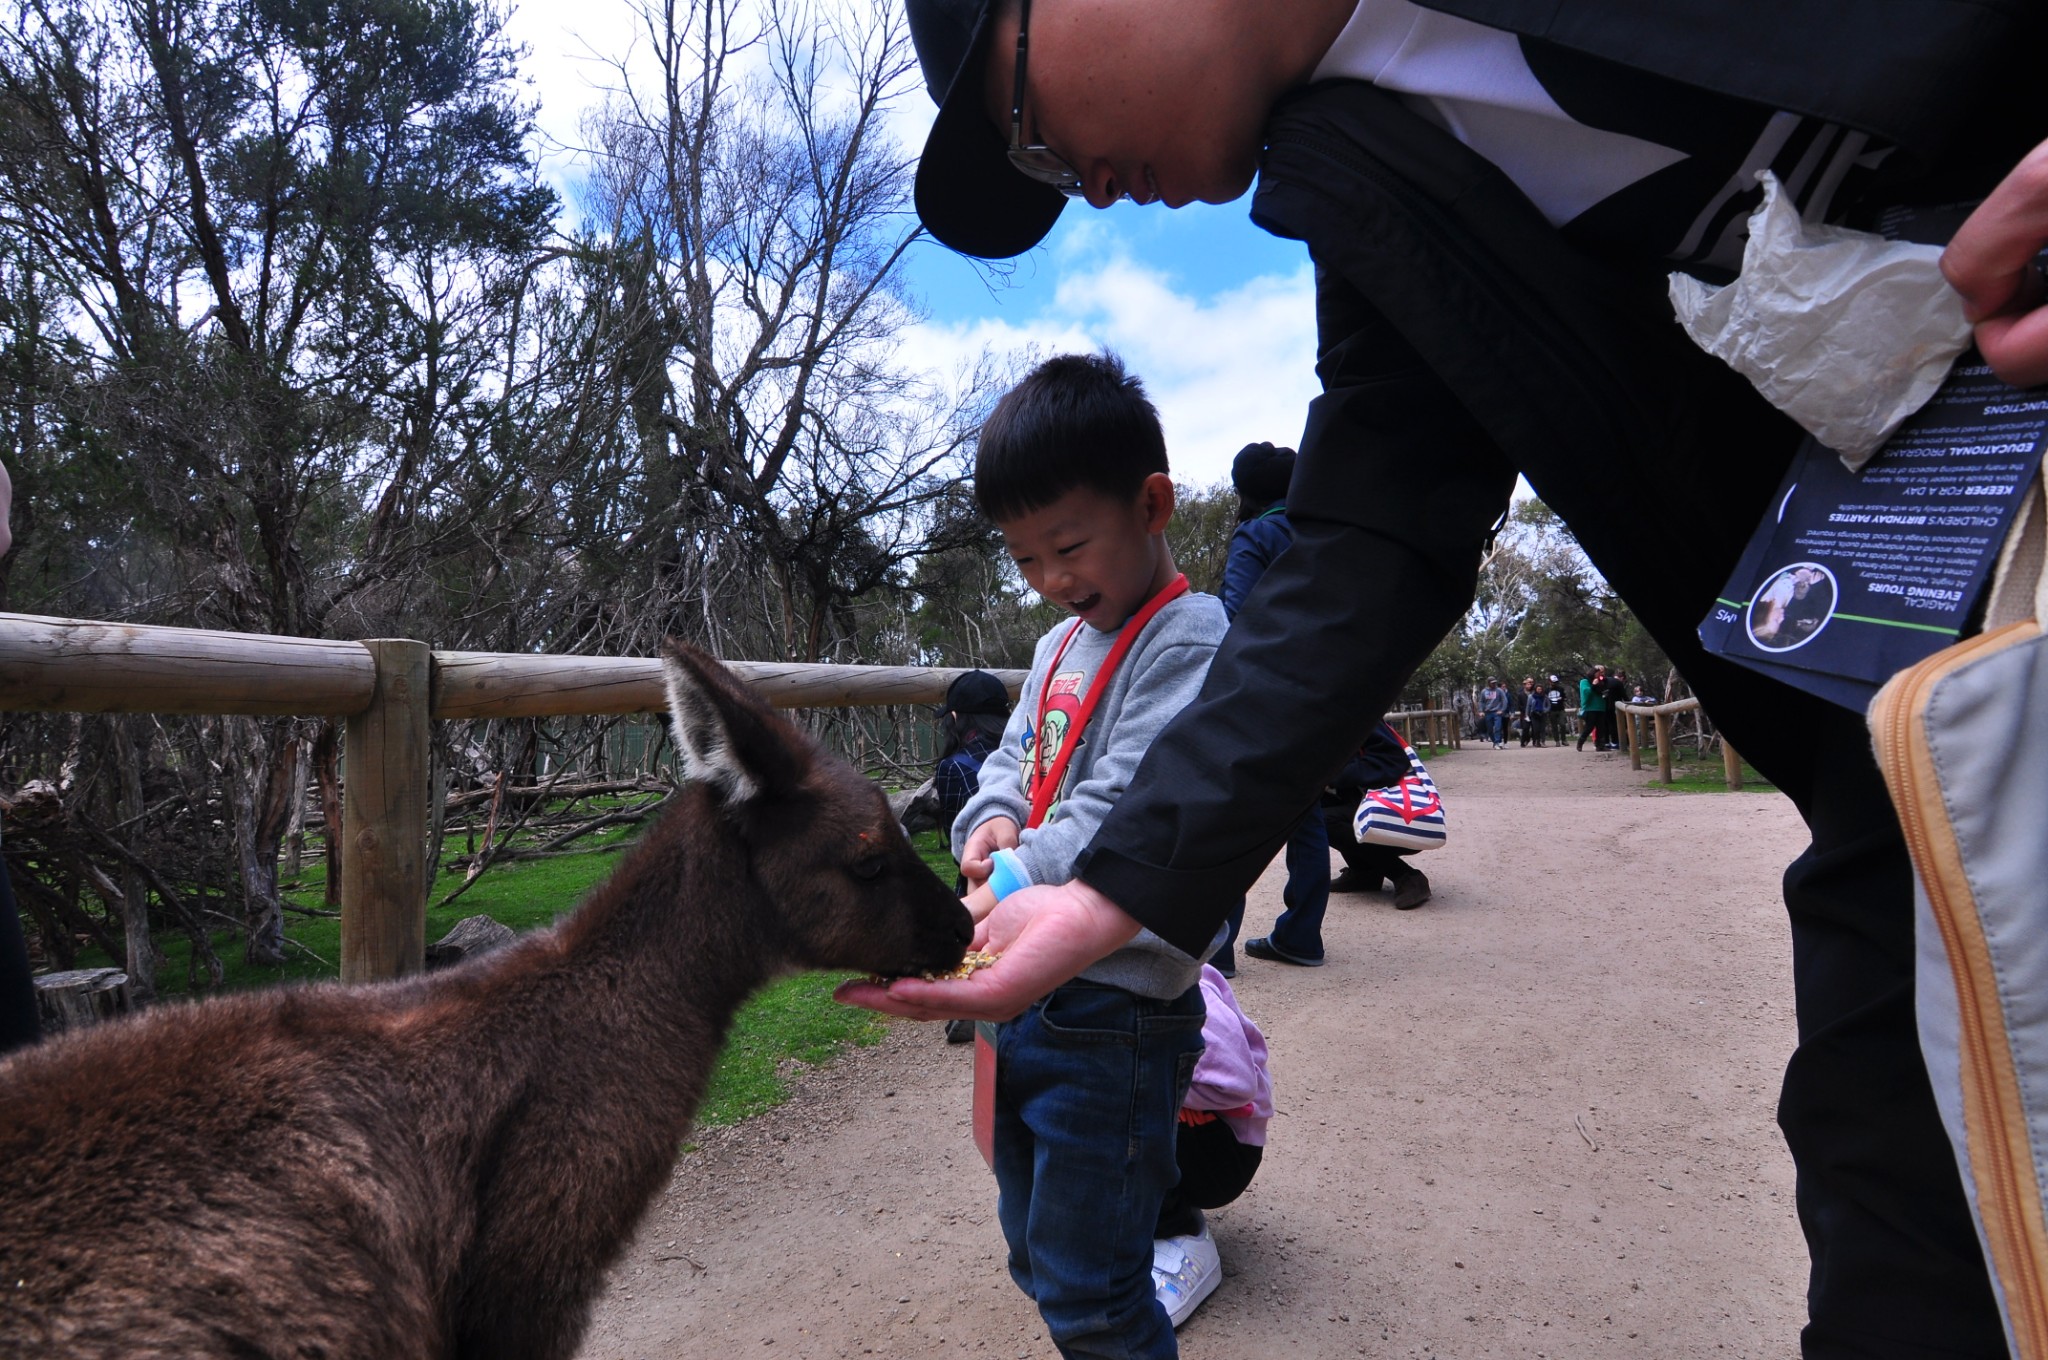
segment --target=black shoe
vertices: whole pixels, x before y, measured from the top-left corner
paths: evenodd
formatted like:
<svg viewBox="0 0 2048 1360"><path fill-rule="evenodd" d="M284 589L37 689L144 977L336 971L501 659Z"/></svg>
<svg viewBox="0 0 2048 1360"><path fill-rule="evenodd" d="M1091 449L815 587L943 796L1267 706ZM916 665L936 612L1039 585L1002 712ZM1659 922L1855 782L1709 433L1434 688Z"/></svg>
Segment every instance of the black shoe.
<svg viewBox="0 0 2048 1360"><path fill-rule="evenodd" d="M1244 951L1247 955L1271 961L1304 967L1322 967L1326 960L1321 956L1311 957L1293 955L1282 950L1272 942L1270 937L1257 937L1244 942Z"/></svg>
<svg viewBox="0 0 2048 1360"><path fill-rule="evenodd" d="M1208 960L1209 965L1214 967L1220 975L1227 979L1233 979L1238 975L1234 951L1226 945Z"/></svg>
<svg viewBox="0 0 2048 1360"><path fill-rule="evenodd" d="M975 1022L968 1019L953 1019L945 1023L945 1039L948 1044L967 1044L973 1042L976 1036Z"/></svg>
<svg viewBox="0 0 2048 1360"><path fill-rule="evenodd" d="M1328 890L1334 894L1374 892L1379 891L1385 880L1379 875L1369 876L1357 873L1347 865L1332 881Z"/></svg>
<svg viewBox="0 0 2048 1360"><path fill-rule="evenodd" d="M1396 886L1393 905L1400 910L1409 910L1420 907L1430 899L1431 889L1429 881L1424 873L1418 871L1402 879Z"/></svg>

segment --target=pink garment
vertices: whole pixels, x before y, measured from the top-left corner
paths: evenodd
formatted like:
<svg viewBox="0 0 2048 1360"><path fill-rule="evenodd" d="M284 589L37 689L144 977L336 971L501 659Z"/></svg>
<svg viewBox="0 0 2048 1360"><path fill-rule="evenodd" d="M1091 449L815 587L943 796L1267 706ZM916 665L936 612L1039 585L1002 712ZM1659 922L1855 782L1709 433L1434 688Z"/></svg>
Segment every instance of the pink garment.
<svg viewBox="0 0 2048 1360"><path fill-rule="evenodd" d="M1230 1128L1237 1141L1249 1146L1265 1146L1267 1126L1274 1110L1266 1040L1256 1025L1243 1013L1227 980L1213 967L1205 963L1198 978L1207 1011L1202 1031L1206 1046L1194 1070L1184 1105L1185 1109L1215 1112Z"/></svg>

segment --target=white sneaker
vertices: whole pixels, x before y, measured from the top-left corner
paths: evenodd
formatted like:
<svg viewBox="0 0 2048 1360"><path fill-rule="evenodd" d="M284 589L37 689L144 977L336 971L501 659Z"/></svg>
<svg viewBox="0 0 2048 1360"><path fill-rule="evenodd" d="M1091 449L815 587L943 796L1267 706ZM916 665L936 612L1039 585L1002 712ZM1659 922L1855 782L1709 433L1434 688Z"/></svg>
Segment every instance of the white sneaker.
<svg viewBox="0 0 2048 1360"><path fill-rule="evenodd" d="M1205 1223L1199 1234L1155 1240L1152 1272L1156 1297L1169 1316L1172 1325L1177 1329L1217 1287L1222 1275L1219 1255L1211 1231Z"/></svg>

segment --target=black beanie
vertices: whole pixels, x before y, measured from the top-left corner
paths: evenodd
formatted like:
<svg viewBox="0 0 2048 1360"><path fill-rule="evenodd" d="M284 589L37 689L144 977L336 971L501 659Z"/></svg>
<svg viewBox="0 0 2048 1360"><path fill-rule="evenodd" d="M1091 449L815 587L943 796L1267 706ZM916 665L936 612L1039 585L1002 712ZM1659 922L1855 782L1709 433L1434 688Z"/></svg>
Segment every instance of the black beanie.
<svg viewBox="0 0 2048 1360"><path fill-rule="evenodd" d="M1232 466L1232 481L1235 488L1246 499L1261 504L1271 504L1285 500L1296 456L1294 449L1275 446L1267 442L1247 444L1237 455Z"/></svg>

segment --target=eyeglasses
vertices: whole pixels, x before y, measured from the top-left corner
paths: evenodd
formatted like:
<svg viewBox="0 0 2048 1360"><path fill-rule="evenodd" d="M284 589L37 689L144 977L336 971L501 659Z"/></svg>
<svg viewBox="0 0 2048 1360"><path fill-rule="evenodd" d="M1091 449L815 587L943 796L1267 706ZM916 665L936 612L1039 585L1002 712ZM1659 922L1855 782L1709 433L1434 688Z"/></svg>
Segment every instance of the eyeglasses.
<svg viewBox="0 0 2048 1360"><path fill-rule="evenodd" d="M1030 0L1021 0L1012 109L1012 131L1008 152L1009 160L1018 171L1033 180L1054 187L1069 198L1085 198L1085 189L1079 175L1067 162L1044 144L1026 145L1023 140L1023 109L1030 11Z"/></svg>

